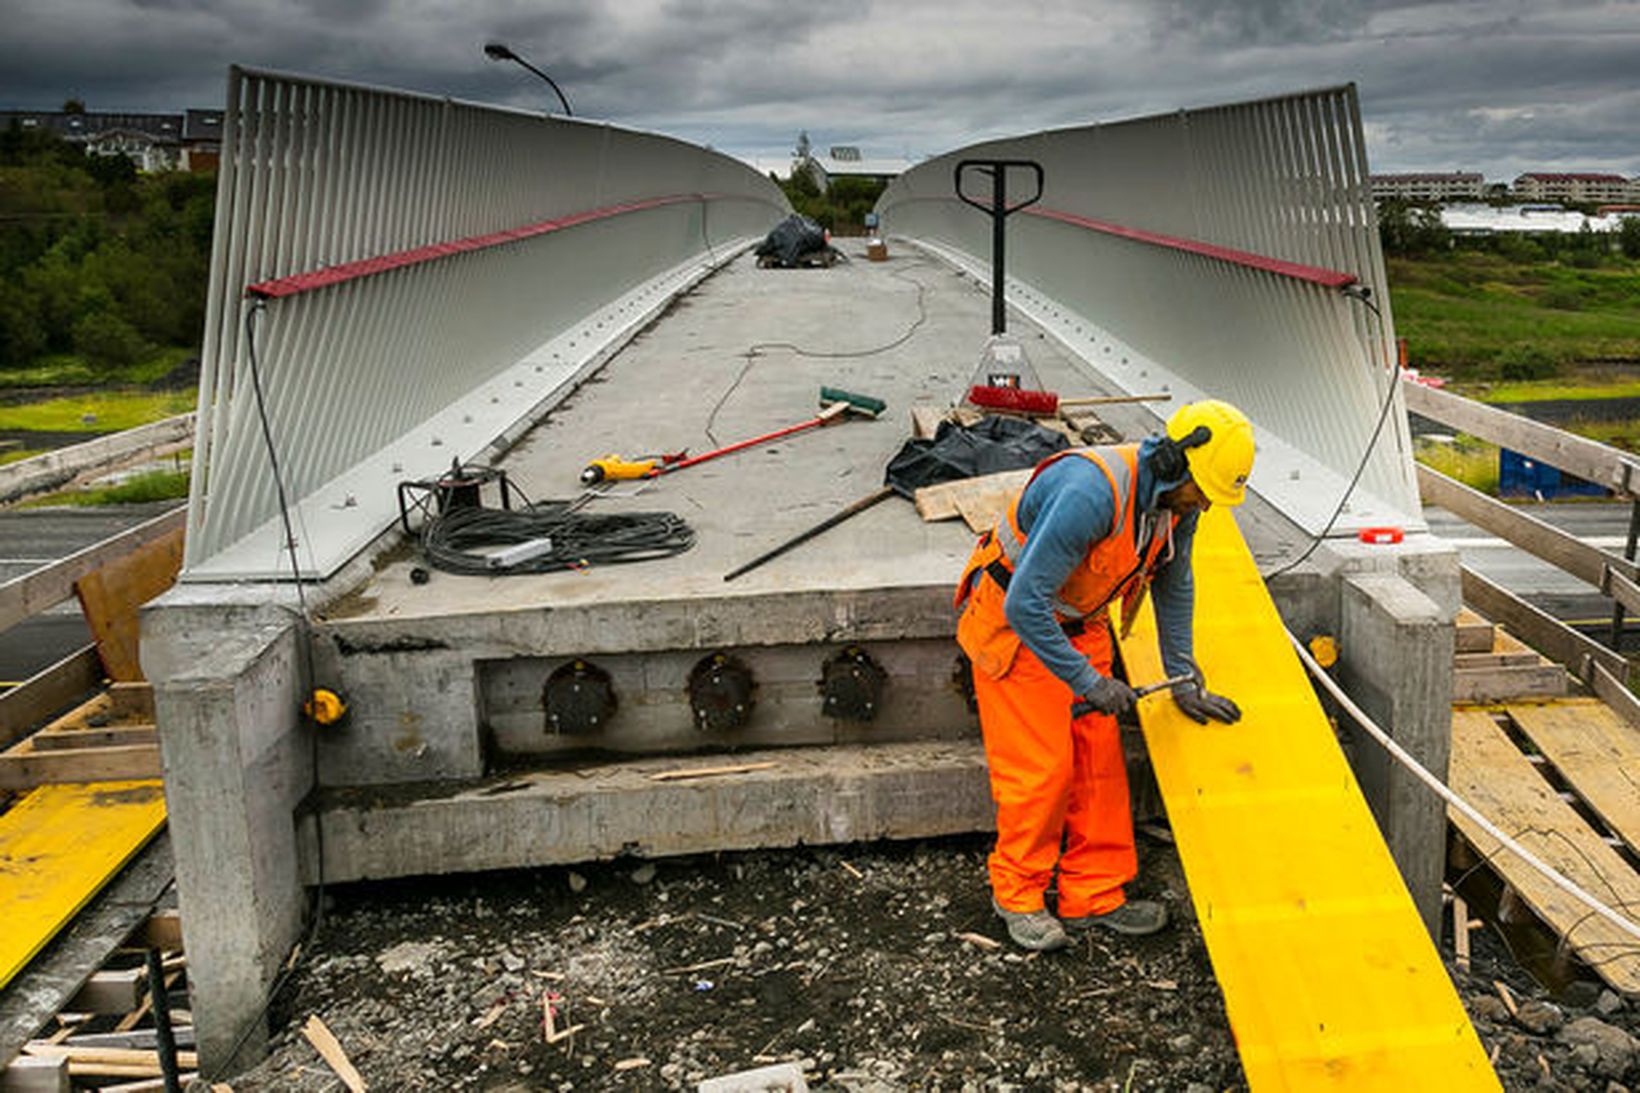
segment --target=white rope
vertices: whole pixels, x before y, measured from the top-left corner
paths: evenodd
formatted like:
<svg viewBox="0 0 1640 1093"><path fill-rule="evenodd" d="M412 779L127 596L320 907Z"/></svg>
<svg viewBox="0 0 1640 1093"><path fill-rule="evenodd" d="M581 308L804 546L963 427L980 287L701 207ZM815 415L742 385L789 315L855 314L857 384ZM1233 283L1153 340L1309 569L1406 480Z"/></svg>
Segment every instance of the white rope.
<svg viewBox="0 0 1640 1093"><path fill-rule="evenodd" d="M1300 640L1289 630L1287 634L1302 661L1310 672L1361 726L1399 762L1439 796L1479 826L1503 846L1539 872L1559 888L1628 935L1640 940L1640 926L1630 921L1545 863L1495 825L1422 766L1350 699L1313 658Z"/></svg>

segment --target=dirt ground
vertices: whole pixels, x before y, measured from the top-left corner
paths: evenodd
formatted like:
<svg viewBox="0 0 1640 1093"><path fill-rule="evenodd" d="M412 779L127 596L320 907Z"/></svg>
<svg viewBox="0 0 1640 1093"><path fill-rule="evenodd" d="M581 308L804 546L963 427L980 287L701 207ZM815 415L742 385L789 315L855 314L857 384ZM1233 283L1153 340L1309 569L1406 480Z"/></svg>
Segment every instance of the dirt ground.
<svg viewBox="0 0 1640 1093"><path fill-rule="evenodd" d="M785 1061L799 1065L813 1090L1164 1090L1197 1093L1246 1087L1176 854L1164 835L1141 839L1142 874L1131 893L1166 900L1176 920L1163 934L1137 941L1099 934L1057 954L1027 955L1009 948L983 881L987 837L731 854L348 887L331 891L318 937L274 1007L273 1052L263 1064L230 1080L237 1093L341 1088L299 1029L310 1014L321 1016L372 1088L394 1090L692 1089L703 1079ZM1505 1088L1623 1092L1640 1082L1640 1008L1585 980L1552 1002L1487 930L1480 930L1468 974L1452 972ZM545 1041L544 997L560 1039ZM1505 983L1513 1017L1495 983Z"/></svg>

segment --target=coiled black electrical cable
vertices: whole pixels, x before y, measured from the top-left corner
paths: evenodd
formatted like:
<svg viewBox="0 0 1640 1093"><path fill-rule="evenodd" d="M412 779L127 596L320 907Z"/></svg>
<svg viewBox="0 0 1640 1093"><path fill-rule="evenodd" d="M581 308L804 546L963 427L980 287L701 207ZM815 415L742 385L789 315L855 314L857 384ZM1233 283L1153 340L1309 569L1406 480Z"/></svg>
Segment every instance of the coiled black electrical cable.
<svg viewBox="0 0 1640 1093"><path fill-rule="evenodd" d="M682 519L670 511L597 514L578 512L579 502L546 500L515 511L458 506L432 519L422 528L421 545L428 563L439 570L460 574L542 573L578 567L616 564L664 558L684 552L695 544L695 531ZM493 560L494 548L538 541L550 539L550 547L513 565L497 566Z"/></svg>

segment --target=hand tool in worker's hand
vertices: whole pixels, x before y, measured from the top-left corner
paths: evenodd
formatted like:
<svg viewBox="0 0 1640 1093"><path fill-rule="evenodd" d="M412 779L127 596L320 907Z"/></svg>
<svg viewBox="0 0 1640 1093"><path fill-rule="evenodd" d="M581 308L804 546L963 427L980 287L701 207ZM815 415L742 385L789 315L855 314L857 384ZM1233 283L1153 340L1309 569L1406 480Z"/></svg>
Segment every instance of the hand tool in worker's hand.
<svg viewBox="0 0 1640 1093"><path fill-rule="evenodd" d="M1177 686L1195 681L1196 677L1191 674L1183 674L1133 689L1135 700L1163 690L1170 690ZM1071 712L1074 719L1096 712L1097 708L1087 699L1080 699L1073 703Z"/></svg>
<svg viewBox="0 0 1640 1093"><path fill-rule="evenodd" d="M750 438L691 457L682 452L669 456L629 461L614 454L590 463L581 474L582 484L591 485L607 479L653 478L834 421L852 413L875 418L886 409L886 402L873 397L823 385L820 390L821 412L814 417L784 428Z"/></svg>

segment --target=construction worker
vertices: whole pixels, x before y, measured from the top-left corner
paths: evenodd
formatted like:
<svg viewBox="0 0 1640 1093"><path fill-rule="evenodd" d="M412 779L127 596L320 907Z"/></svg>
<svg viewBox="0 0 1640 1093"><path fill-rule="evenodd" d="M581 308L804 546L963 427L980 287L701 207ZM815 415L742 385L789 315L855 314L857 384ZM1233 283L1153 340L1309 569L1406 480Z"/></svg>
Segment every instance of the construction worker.
<svg viewBox="0 0 1640 1093"><path fill-rule="evenodd" d="M1210 692L1193 658L1191 545L1199 514L1212 504L1239 505L1254 458L1253 430L1242 412L1222 401L1206 400L1181 406L1168 420L1165 434L1129 444L1063 451L1042 462L995 528L980 538L957 589L958 641L970 659L997 815L997 842L988 862L994 907L1016 944L1031 950L1054 950L1070 943L1066 930L1100 926L1131 937L1155 933L1168 923L1164 904L1127 898L1122 887L1138 873L1124 757L1116 717L1135 706L1135 691L1114 674L1109 604L1120 599L1124 624L1151 588L1165 675L1191 677L1172 691L1172 700L1192 720L1234 723L1241 715L1233 700ZM1043 899L1057 868L1058 917L1048 911Z"/></svg>

